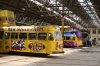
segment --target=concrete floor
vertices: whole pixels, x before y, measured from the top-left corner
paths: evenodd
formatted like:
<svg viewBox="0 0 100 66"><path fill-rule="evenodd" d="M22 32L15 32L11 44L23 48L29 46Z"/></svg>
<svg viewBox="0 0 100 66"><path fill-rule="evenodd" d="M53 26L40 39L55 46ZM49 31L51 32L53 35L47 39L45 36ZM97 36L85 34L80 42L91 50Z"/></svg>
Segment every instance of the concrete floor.
<svg viewBox="0 0 100 66"><path fill-rule="evenodd" d="M74 49L70 48L64 48L65 53L63 54L51 54L50 56L46 57L41 57L27 56L10 55L4 54L0 54L0 66L100 66L100 46L96 46L89 48L84 48L86 47L82 48L72 48Z"/></svg>

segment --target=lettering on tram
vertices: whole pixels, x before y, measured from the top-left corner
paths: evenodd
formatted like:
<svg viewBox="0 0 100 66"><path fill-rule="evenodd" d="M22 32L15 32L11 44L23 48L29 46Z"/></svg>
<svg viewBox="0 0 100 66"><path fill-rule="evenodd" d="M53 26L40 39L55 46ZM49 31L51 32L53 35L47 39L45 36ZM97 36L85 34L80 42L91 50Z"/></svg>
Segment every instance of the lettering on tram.
<svg viewBox="0 0 100 66"><path fill-rule="evenodd" d="M36 27L32 28L20 28L22 27L18 28L14 27L16 28L8 28L8 31L43 31L43 29L44 28L40 27L34 28Z"/></svg>
<svg viewBox="0 0 100 66"><path fill-rule="evenodd" d="M41 43L31 43L30 45L29 43L29 48L33 50L41 50L45 49L45 45Z"/></svg>

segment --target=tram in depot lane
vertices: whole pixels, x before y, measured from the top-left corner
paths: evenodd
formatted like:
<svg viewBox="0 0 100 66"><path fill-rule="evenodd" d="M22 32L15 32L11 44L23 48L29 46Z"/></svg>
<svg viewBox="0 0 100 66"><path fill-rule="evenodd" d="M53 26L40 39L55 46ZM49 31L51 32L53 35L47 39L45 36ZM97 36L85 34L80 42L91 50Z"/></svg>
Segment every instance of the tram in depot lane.
<svg viewBox="0 0 100 66"><path fill-rule="evenodd" d="M0 52L5 52L3 53L12 52L24 52L35 53L46 54L48 55L54 53L64 53L63 48L63 44L61 32L59 26L11 26L7 27L0 27Z"/></svg>
<svg viewBox="0 0 100 66"><path fill-rule="evenodd" d="M62 36L59 26L55 25L47 26L16 26L14 15L14 12L13 11L5 10L0 10L0 53L16 52L23 52L38 54L43 54L48 55L54 53L64 53L63 49L63 45Z"/></svg>
<svg viewBox="0 0 100 66"><path fill-rule="evenodd" d="M63 37L64 41L64 47L78 47L82 46L82 34L80 30L79 32L78 28L77 30L75 26L64 26L64 39ZM61 29L61 26L60 27Z"/></svg>

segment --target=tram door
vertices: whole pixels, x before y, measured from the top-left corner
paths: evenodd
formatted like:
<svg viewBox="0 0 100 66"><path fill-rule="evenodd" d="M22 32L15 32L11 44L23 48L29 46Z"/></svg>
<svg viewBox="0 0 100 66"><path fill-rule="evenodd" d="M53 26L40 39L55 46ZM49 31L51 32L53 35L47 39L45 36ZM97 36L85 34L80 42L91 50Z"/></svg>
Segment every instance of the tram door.
<svg viewBox="0 0 100 66"><path fill-rule="evenodd" d="M4 32L4 39L3 44L4 48L4 52L9 52L11 49L11 44L10 33L8 32Z"/></svg>
<svg viewBox="0 0 100 66"><path fill-rule="evenodd" d="M4 39L3 36L4 38L4 31L0 31L0 51L1 53L4 52L4 47L3 43Z"/></svg>
<svg viewBox="0 0 100 66"><path fill-rule="evenodd" d="M48 53L51 52L51 54L53 50L54 51L56 47L53 34L52 33L48 33L48 46L47 44L48 48L47 46L48 50L47 48Z"/></svg>

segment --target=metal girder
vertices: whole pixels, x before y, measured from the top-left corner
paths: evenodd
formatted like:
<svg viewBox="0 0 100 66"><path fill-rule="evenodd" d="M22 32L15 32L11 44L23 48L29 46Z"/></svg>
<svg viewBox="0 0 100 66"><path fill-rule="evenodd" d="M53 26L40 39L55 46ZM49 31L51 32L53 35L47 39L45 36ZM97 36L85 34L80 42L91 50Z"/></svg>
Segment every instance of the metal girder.
<svg viewBox="0 0 100 66"><path fill-rule="evenodd" d="M53 21L51 20L51 17L50 18L45 18L50 16L46 16L47 14L49 14L49 13L48 13L49 11L45 11L46 10L45 8L42 9L42 7L36 5L36 4L33 3L30 4L29 0L15 0L13 1L13 0L0 0L0 5L2 5L2 7L0 7L1 9L9 9L9 10L13 10L17 14L17 13L24 13L22 14L23 16L20 16L23 17L24 16L25 17L27 16L27 17L30 17L31 16L31 19L33 19L33 17L37 18L37 20L40 20L41 22L44 21L44 22L49 22L49 23L55 24L55 23L52 23ZM59 23L58 19L56 20L56 18L55 17L53 17L54 21L56 21ZM40 12L40 9L44 10L44 11ZM28 23L30 22L27 20ZM52 12L50 14L52 14ZM41 15L43 15L42 17ZM12 4L11 4L12 3ZM30 5L30 6L29 5ZM33 5L33 6L32 6ZM44 11L45 11L45 12ZM44 16L45 16L45 17Z"/></svg>
<svg viewBox="0 0 100 66"><path fill-rule="evenodd" d="M100 20L100 0L90 0L92 3L96 11L99 18Z"/></svg>
<svg viewBox="0 0 100 66"><path fill-rule="evenodd" d="M67 16L77 23L82 24L80 25L84 24L84 27L86 23L87 24L91 26L92 25L91 21L88 20L91 20L90 16L87 14L95 14L94 11L93 13L90 7L92 6L87 5L89 6L81 6L80 3L86 3L85 0L83 1L85 2L80 2L79 4L78 0L36 0L33 1L38 1L43 4L43 7L39 6L35 3L29 0L0 0L0 6L1 6L0 8L5 9L7 9L15 11L16 14L18 12L23 13L24 16L28 16L29 18L29 16L34 17L43 21L43 20L49 22L53 24L59 24L59 26L61 21L60 19L62 18L55 18L59 16L55 14L52 12L55 11L59 13L59 14L63 14ZM91 0L91 1L93 4L95 8L98 15L99 16L100 16L100 12L99 8L100 6L98 2L100 2L100 1L96 0ZM72 18L74 17L69 17L70 14L75 14L81 18L84 22L82 23ZM84 7L89 7L90 9L91 10L84 10L83 7L86 8ZM47 10L46 7L48 7L52 9L51 11ZM86 11L91 11L91 13L86 13ZM55 1L55 3L51 4L51 2L52 1L52 2ZM71 9L72 13L68 11L70 11ZM68 9L65 8L67 7ZM94 20L96 20L95 18ZM59 9L60 8L62 9ZM53 21L55 22L52 22Z"/></svg>

